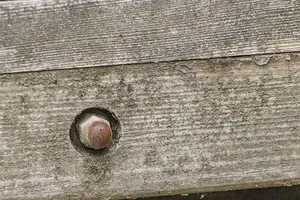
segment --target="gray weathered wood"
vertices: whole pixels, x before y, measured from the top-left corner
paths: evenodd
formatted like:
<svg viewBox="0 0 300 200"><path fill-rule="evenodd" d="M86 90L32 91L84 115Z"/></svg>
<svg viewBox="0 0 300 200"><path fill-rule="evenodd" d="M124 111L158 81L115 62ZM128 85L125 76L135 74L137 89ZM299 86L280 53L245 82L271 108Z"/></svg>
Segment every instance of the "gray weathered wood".
<svg viewBox="0 0 300 200"><path fill-rule="evenodd" d="M300 54L280 55L268 57L249 57L133 65L102 68L79 69L0 75L0 199L62 198L89 198L112 199L195 192L299 184L300 176ZM122 136L116 148L104 156L94 157L78 153L70 142L69 135L70 126L76 115L86 108L95 106L109 108L117 114L122 124Z"/></svg>
<svg viewBox="0 0 300 200"><path fill-rule="evenodd" d="M300 51L300 1L294 0L266 0L262 1L254 0L172 0L133 0L107 0L103 1L97 0L76 1L54 0L37 1L9 1L0 3L0 73L8 73L30 71L112 65L130 63L139 63L206 58L229 56L296 51Z"/></svg>

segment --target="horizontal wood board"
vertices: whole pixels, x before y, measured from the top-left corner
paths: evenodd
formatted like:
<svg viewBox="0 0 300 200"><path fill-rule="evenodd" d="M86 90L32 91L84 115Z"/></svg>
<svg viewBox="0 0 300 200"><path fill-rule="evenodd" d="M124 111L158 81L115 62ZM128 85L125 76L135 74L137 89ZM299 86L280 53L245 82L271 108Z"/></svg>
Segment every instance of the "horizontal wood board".
<svg viewBox="0 0 300 200"><path fill-rule="evenodd" d="M272 186L300 184L300 54L285 54L281 55L173 62L107 67L11 74L0 75L0 199L80 199L115 199L177 194ZM108 108L117 114L122 126L121 138L116 148L107 154L97 157L78 152L70 142L69 130L76 115L86 108L95 106Z"/></svg>
<svg viewBox="0 0 300 200"><path fill-rule="evenodd" d="M115 65L119 64L140 63L220 57L244 55L300 51L300 1L296 0L201 0L156 0L104 0L69 1L61 0L36 0L34 1L5 1L0 3L0 73L6 73L86 67Z"/></svg>

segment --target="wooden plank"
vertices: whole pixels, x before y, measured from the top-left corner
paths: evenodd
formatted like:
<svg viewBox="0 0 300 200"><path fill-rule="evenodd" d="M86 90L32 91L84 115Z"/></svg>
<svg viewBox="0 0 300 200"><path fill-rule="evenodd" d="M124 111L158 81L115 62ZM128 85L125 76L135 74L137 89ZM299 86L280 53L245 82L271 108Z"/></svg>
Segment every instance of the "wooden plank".
<svg viewBox="0 0 300 200"><path fill-rule="evenodd" d="M61 198L88 198L112 199L211 191L283 185L300 184L300 62L300 54L288 54L266 57L249 57L143 64L102 68L92 68L0 75L0 193L2 199ZM78 152L70 142L69 130L76 115L88 107L103 107L115 112L119 119L122 127L121 138L115 148L102 156L92 156Z"/></svg>
<svg viewBox="0 0 300 200"><path fill-rule="evenodd" d="M41 1L16 1L0 2L0 73L6 73L71 68L112 65L134 63L141 63L180 60L256 54L300 51L300 1L272 0L259 1L255 0L242 1L238 0L177 0L171 1L161 0L157 1L147 0L109 0L103 1L97 0L75 1L49 0Z"/></svg>

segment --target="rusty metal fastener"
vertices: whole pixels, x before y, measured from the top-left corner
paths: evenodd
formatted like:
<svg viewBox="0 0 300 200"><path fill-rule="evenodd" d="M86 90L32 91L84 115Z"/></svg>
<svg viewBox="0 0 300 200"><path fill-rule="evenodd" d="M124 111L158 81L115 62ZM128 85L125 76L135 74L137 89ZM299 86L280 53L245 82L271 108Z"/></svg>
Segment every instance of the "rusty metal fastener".
<svg viewBox="0 0 300 200"><path fill-rule="evenodd" d="M101 149L107 147L110 143L112 139L112 131L110 125L110 123L106 120L98 116L94 115L90 115L84 120L79 124L79 134L81 142L86 146L90 148L97 149Z"/></svg>

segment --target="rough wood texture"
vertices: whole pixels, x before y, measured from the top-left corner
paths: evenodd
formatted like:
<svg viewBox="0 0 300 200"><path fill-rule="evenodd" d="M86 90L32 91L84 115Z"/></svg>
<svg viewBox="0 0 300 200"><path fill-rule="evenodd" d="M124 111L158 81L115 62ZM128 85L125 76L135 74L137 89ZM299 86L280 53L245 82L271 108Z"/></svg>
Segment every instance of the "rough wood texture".
<svg viewBox="0 0 300 200"><path fill-rule="evenodd" d="M29 71L112 65L130 63L140 63L230 56L281 52L300 51L300 1L294 0L267 0L263 1L253 0L242 1L238 0L160 0L156 1L150 0L109 0L103 1L97 0L75 1L53 0L37 1L12 1L0 3L0 73L7 73Z"/></svg>
<svg viewBox="0 0 300 200"><path fill-rule="evenodd" d="M195 192L296 184L300 183L300 64L300 54L278 55L270 57L249 57L147 64L101 68L80 69L0 75L0 193L2 199L22 198L87 198L113 199ZM116 148L105 156L93 157L77 152L70 142L69 135L70 126L76 115L86 108L95 106L106 107L117 113L122 125L122 136Z"/></svg>

